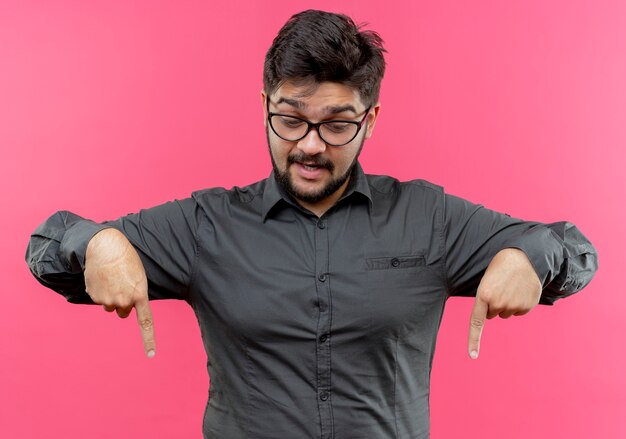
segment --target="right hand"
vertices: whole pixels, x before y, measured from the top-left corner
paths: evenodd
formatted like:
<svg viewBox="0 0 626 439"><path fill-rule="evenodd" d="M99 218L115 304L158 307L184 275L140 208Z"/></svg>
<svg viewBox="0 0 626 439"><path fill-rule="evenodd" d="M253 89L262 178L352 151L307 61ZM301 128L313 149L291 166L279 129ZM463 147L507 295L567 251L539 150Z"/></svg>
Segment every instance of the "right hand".
<svg viewBox="0 0 626 439"><path fill-rule="evenodd" d="M134 307L140 327L145 354L151 359L156 353L152 314L149 305L146 274L142 263L136 251L126 237L116 229L110 228L101 231L94 235L88 244L85 257L85 268L84 272L86 291L94 303L102 305L107 312L116 311L119 317L124 318L128 317Z"/></svg>

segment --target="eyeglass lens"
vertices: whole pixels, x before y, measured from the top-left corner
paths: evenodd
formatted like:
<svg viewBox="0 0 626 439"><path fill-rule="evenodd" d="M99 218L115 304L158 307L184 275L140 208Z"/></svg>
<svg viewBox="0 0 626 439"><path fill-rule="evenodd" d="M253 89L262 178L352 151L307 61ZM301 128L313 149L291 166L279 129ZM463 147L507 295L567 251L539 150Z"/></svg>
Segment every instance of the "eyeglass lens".
<svg viewBox="0 0 626 439"><path fill-rule="evenodd" d="M355 136L359 128L358 124L338 121L336 122L330 121L319 125L319 133L322 140L330 144L341 145L350 142ZM295 141L304 137L307 131L308 127L307 123L297 118L281 115L272 115L270 122L277 135L286 140L291 141Z"/></svg>

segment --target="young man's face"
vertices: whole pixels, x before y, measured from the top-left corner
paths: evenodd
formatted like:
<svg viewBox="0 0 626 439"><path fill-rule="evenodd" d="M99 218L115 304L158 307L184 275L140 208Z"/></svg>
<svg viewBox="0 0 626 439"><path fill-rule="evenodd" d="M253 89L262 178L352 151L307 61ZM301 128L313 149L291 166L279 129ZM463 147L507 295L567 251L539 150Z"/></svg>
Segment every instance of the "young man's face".
<svg viewBox="0 0 626 439"><path fill-rule="evenodd" d="M284 189L307 207L336 201L346 188L350 174L355 164L365 139L371 136L379 108L378 103L369 110L362 104L357 91L343 84L326 82L312 89L311 85L296 85L291 82L286 82L268 98L263 91L262 96L265 112L265 123L272 162L277 179ZM328 125L322 130L325 142L314 128L305 137L296 141L285 140L278 136L270 126L267 117L268 103L270 113L278 113L303 119L313 123L337 120L363 122L362 126L354 139L342 146L331 146L337 136L335 128L341 128L341 126ZM292 130L291 126L300 126L306 130L306 124L299 124L297 120L274 116L273 123L275 129L281 129Z"/></svg>

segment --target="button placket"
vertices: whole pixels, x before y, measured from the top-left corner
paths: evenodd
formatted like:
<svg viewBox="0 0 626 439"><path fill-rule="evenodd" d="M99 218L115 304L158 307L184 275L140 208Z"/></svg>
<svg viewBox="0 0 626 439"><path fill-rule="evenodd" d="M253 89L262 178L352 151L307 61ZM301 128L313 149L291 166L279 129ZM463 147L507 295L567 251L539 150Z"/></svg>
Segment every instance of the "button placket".
<svg viewBox="0 0 626 439"><path fill-rule="evenodd" d="M330 329L332 311L329 268L329 229L327 220L318 219L315 225L315 270L316 274L315 282L318 304L318 315L316 351L316 365L318 404L321 432L321 438L331 438L333 429L332 421L331 386L331 343L327 342Z"/></svg>

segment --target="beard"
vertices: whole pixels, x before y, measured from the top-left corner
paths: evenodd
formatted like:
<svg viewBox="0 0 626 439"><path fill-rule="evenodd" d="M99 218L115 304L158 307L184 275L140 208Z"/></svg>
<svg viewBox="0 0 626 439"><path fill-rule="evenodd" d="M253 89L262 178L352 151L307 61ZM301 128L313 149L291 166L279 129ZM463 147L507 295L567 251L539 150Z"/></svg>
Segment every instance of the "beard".
<svg viewBox="0 0 626 439"><path fill-rule="evenodd" d="M347 170L339 176L330 180L326 185L318 190L305 192L299 189L294 184L289 169L292 164L305 162L328 170L332 174L335 169L335 165L329 160L318 155L311 156L298 151L288 156L285 170L280 170L277 165L272 152L269 134L269 128L266 127L266 133L269 151L276 180L281 188L297 200L312 204L317 203L332 195L343 186L345 182L349 179L356 165L365 140L363 136L356 154L353 160Z"/></svg>

